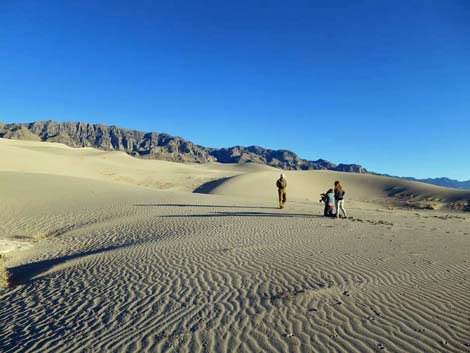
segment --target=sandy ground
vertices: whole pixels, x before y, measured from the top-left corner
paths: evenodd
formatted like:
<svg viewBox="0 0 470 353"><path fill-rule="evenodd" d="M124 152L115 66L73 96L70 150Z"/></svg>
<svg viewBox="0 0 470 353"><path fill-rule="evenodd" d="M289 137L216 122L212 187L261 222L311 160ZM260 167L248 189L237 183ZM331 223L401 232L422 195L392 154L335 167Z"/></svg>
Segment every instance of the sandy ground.
<svg viewBox="0 0 470 353"><path fill-rule="evenodd" d="M258 166L185 165L165 162L136 160L121 153L110 153L86 149L70 149L62 145L0 140L0 213L2 217L0 236L3 263L9 268L14 286L0 291L0 352L470 352L470 215L466 213L395 208L405 198L443 204L466 200L467 193L386 178L328 172L287 172L289 202L284 210L277 209L274 182L279 170ZM322 218L318 195L336 179L343 180L349 197L346 204L350 220ZM7 251L7 245L23 245L23 250Z"/></svg>

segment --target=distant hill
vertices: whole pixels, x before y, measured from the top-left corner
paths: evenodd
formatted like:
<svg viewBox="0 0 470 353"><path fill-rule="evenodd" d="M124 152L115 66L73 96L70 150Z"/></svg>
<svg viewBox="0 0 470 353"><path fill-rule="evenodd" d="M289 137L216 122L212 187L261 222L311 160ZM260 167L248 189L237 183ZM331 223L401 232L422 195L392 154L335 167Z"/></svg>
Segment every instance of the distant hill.
<svg viewBox="0 0 470 353"><path fill-rule="evenodd" d="M421 182L438 186L460 189L470 189L470 180L466 181L459 181L444 177L438 178L434 178L418 179L411 177L404 177L403 179L409 180L412 181L417 181Z"/></svg>
<svg viewBox="0 0 470 353"><path fill-rule="evenodd" d="M180 162L188 162L205 163L209 162L230 163L258 163L289 170L329 170L360 173L367 173L366 169L359 165L353 164L341 164L337 165L328 161L321 159L314 161L302 159L292 152L287 150L272 150L257 146L243 147L239 146L217 149L197 145L182 138L169 135L164 133L135 131L114 126L76 122L59 123L52 121L40 121L29 123L0 124L0 138L57 142L73 147L92 147L104 150L122 151L134 156Z"/></svg>

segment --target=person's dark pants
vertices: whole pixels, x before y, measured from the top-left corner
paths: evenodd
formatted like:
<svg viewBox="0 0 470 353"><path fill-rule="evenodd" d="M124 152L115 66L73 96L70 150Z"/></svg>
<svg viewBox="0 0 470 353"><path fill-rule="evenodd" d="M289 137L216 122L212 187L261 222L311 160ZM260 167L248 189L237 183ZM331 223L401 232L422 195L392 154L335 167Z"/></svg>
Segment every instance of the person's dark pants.
<svg viewBox="0 0 470 353"><path fill-rule="evenodd" d="M324 216L329 217L335 217L334 207L332 206L325 205L324 214Z"/></svg>
<svg viewBox="0 0 470 353"><path fill-rule="evenodd" d="M287 198L287 193L285 189L278 189L279 203L279 207L282 208L283 208L286 202Z"/></svg>

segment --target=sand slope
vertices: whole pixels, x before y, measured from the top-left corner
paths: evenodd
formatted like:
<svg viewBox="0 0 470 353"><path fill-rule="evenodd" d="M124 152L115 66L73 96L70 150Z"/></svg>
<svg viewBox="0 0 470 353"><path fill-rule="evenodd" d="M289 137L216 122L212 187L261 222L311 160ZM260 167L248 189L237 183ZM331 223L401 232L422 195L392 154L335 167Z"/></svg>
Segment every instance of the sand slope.
<svg viewBox="0 0 470 353"><path fill-rule="evenodd" d="M1 156L0 171L35 173L68 176L98 180L151 188L181 191L192 191L202 184L211 180L222 178L248 172L272 169L264 166L251 164L245 165L226 165L217 163L200 165L201 164L185 164L154 160L145 160L132 157L122 152L108 152L90 148L71 148L62 144L31 141L0 139L0 152Z"/></svg>
<svg viewBox="0 0 470 353"><path fill-rule="evenodd" d="M340 180L347 191L348 202L395 206L405 206L419 208L431 206L436 209L441 208L463 209L470 201L470 191L445 188L422 183L414 182L387 177L330 171L284 171L288 182L288 197L292 200L299 201L314 202L319 200L319 194L333 187L334 180ZM241 196L264 199L272 197L274 185L279 173L277 170L272 170L243 174L232 177L223 183L208 190L209 193L221 195Z"/></svg>
<svg viewBox="0 0 470 353"><path fill-rule="evenodd" d="M288 173L290 199L285 210L275 208L275 194L263 190L270 188L278 171L267 171L254 166L238 169L234 167L202 166L168 165L177 171L171 182L185 180L177 168L195 168L189 175L217 176L227 178L204 189L210 195L158 189L140 186L142 179L124 180L79 168L79 157L70 167L81 173L82 177L66 176L51 156L49 166L39 174L24 163L13 168L11 163L3 163L0 175L0 210L3 232L18 238L38 236L34 246L20 252L7 252L6 263L13 275L14 287L0 291L0 352L403 352L470 352L470 252L470 218L468 214L391 209L379 206L386 197L383 181L366 176L370 189L360 185L360 175L340 175L351 190L350 220L323 219L315 194L338 175L325 172ZM107 164L91 155L82 158L92 166ZM302 184L315 185L306 197L295 187ZM49 151L36 151L34 161ZM371 188L378 201L369 196Z"/></svg>

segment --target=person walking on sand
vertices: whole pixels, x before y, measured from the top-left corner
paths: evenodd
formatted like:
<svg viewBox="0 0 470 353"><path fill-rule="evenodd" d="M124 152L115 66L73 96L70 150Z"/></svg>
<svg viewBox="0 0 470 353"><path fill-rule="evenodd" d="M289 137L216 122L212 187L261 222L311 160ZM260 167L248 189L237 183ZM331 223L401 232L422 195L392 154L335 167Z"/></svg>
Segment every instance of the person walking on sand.
<svg viewBox="0 0 470 353"><path fill-rule="evenodd" d="M287 194L286 189L287 185L287 181L283 173L281 173L280 176L281 177L277 180L276 185L278 189L279 205L280 209L284 208L284 206L286 202Z"/></svg>
<svg viewBox="0 0 470 353"><path fill-rule="evenodd" d="M343 214L344 218L348 219L347 213L344 207L344 198L345 192L340 182L336 180L334 184L335 188L334 193L335 198L336 210L336 218L338 218L342 215L340 215L340 210Z"/></svg>

